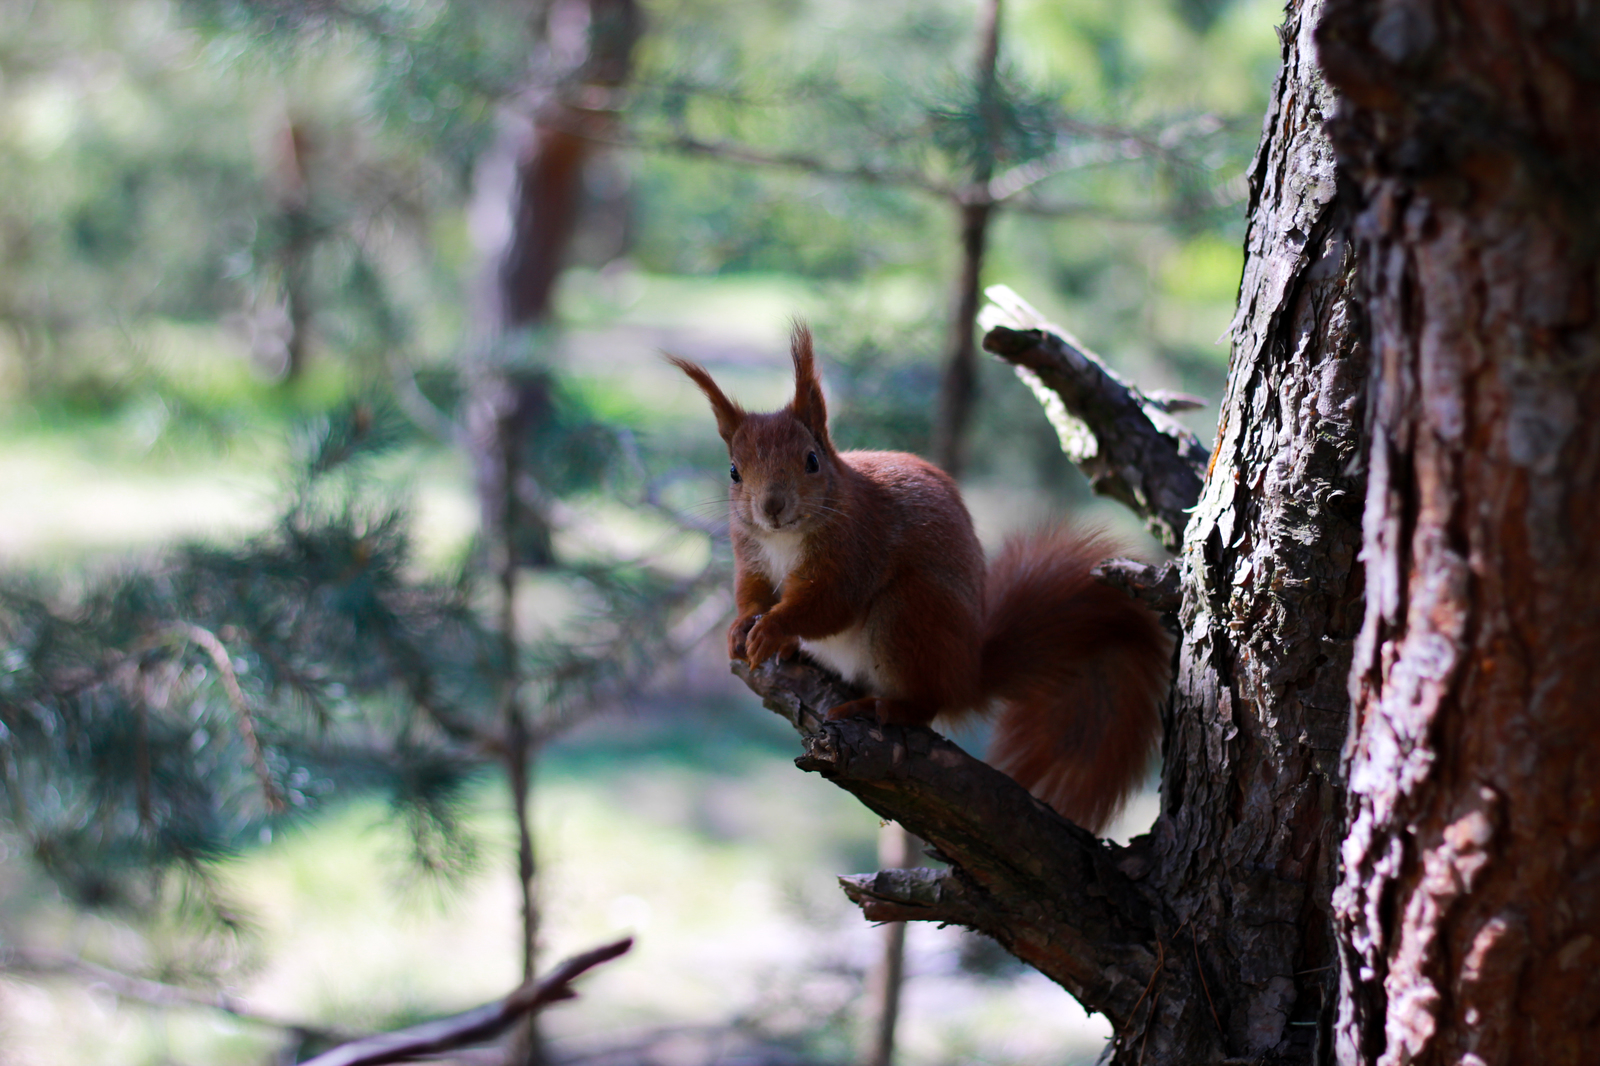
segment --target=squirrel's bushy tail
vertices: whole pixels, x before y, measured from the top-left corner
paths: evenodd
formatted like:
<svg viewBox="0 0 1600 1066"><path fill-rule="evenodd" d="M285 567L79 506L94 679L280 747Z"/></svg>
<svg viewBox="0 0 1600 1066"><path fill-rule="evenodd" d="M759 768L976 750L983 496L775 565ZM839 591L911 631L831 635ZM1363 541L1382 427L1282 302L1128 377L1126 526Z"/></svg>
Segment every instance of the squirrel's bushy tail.
<svg viewBox="0 0 1600 1066"><path fill-rule="evenodd" d="M1092 578L1091 566L1118 551L1115 542L1102 533L1053 528L1009 539L987 570L981 681L985 698L1002 703L988 760L1073 822L1099 834L1143 779L1161 734L1160 706L1168 687L1171 640L1154 613L1125 594Z"/></svg>

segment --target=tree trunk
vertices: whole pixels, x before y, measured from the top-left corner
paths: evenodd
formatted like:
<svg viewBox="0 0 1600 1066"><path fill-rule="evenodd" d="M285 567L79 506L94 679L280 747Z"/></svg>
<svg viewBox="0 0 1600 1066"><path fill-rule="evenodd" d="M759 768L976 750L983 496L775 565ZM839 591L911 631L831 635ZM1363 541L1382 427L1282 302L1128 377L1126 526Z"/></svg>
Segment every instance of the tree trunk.
<svg viewBox="0 0 1600 1066"><path fill-rule="evenodd" d="M1338 1035L1342 1061L1387 1063L1592 1063L1600 1053L1600 726L1600 572L1595 549L1600 528L1600 346L1595 303L1600 126L1600 19L1580 4L1485 2L1461 6L1331 0L1318 39L1328 76L1345 96L1333 129L1343 165L1360 181L1359 256L1373 322L1371 455L1363 553L1368 569L1366 615L1355 657L1348 821L1337 915L1345 951Z"/></svg>
<svg viewBox="0 0 1600 1066"><path fill-rule="evenodd" d="M978 148L978 160L964 195L955 202L960 250L960 263L955 291L955 315L951 324L949 353L941 381L938 407L930 446L933 461L958 481L965 471L967 435L977 395L977 317L981 308L982 276L987 234L996 207L989 186L994 173L1001 122L998 91L998 62L1003 14L1002 0L985 0L979 12L978 51L975 72L983 118L983 142Z"/></svg>
<svg viewBox="0 0 1600 1066"><path fill-rule="evenodd" d="M517 153L510 235L498 266L498 318L506 328L542 325L551 318L555 285L563 269L583 201L585 169L606 140L615 138L618 122L616 93L627 81L643 20L635 0L556 0L547 13L551 50L575 68L565 76L568 81L536 103L525 141Z"/></svg>
<svg viewBox="0 0 1600 1066"><path fill-rule="evenodd" d="M1216 444L1201 501L1185 531L1181 563L1183 600L1176 694L1164 751L1162 812L1153 832L1158 860L1152 877L1177 920L1193 929L1208 1003L1166 1005L1165 1012L1208 1010L1225 1057L1247 1061L1325 1062L1337 984L1330 917L1342 796L1339 756L1347 723L1346 677L1361 614L1359 457L1366 371L1361 309L1353 290L1351 249L1345 237L1351 198L1341 190L1320 120L1333 109L1309 47L1317 3L1290 4L1283 30L1284 61L1251 175L1247 256L1233 331L1232 361ZM1161 1061L1198 1061L1176 1046ZM1130 1034L1116 1061L1135 1062ZM1159 1017L1141 1026L1159 1036L1167 1022Z"/></svg>
<svg viewBox="0 0 1600 1066"><path fill-rule="evenodd" d="M510 183L509 227L497 252L490 306L491 356L478 369L471 387L469 428L485 531L500 601L501 672L499 706L507 780L517 827L517 877L521 904L523 977L533 978L539 942L538 863L530 807L537 746L533 739L525 699L515 608L520 568L553 563L552 530L545 493L529 471L526 454L534 430L552 415L552 375L527 357L528 337L517 335L549 324L554 312L553 295L573 238L582 201L585 169L598 145L617 125L615 93L627 80L642 21L636 0L558 0L529 7L542 14L550 62L542 74L556 83L544 87L520 143L514 145L514 178ZM548 1059L532 1013L514 1029L505 1054L508 1066L539 1066Z"/></svg>

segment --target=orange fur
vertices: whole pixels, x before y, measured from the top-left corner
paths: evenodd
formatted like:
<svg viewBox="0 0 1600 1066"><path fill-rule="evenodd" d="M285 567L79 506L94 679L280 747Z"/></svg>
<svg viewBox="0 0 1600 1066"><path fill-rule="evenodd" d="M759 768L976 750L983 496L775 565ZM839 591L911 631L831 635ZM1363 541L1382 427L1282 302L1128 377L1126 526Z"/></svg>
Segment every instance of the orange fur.
<svg viewBox="0 0 1600 1066"><path fill-rule="evenodd" d="M886 724L921 724L1002 707L989 759L1066 817L1101 832L1140 781L1160 737L1159 708L1167 687L1170 640L1151 612L1119 591L1094 581L1089 567L1115 550L1106 536L1051 529L1009 540L987 570L971 520L953 480L918 456L891 452L837 452L832 444L809 331L797 324L791 343L797 390L789 406L772 413L748 413L726 397L703 367L671 357L709 399L731 459L730 526L736 561L736 618L728 632L729 655L756 664L801 650L866 689L868 697L831 709L830 717L870 713Z"/></svg>

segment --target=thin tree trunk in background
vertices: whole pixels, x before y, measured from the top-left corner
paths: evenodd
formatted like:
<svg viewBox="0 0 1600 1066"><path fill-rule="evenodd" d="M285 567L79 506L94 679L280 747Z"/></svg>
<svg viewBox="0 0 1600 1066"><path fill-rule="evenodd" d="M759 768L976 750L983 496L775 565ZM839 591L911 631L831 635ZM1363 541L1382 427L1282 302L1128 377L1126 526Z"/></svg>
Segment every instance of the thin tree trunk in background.
<svg viewBox="0 0 1600 1066"><path fill-rule="evenodd" d="M531 823L530 797L533 752L520 690L522 684L516 611L518 564L516 549L515 510L507 502L500 511L502 526L496 531L495 566L500 596L499 630L501 662L500 724L503 732L508 787L517 830L517 873L522 923L522 975L525 982L535 974L540 916L537 897L537 857ZM510 449L502 449L501 456L507 467L503 477L507 485L514 483L515 471ZM503 440L511 436L512 430L503 427L499 435ZM530 1027L535 1023L531 1015L526 1024Z"/></svg>
<svg viewBox="0 0 1600 1066"><path fill-rule="evenodd" d="M904 979L904 963L906 922L886 922L880 928L882 949L878 961L868 976L865 1018L868 1028L864 1066L890 1066L894 1058L895 1038ZM889 821L880 830L878 845L878 860L881 869L899 869L921 866L917 839L897 822Z"/></svg>
<svg viewBox="0 0 1600 1066"><path fill-rule="evenodd" d="M959 479L964 471L968 430L976 397L977 363L977 317L982 301L982 270L989 223L994 210L988 187L994 173L998 129L997 70L1002 14L1002 0L985 0L980 15L976 74L987 142L980 147L967 201L957 205L961 256L955 296L956 313L951 326L950 348L942 381L932 443L932 460L953 477Z"/></svg>
<svg viewBox="0 0 1600 1066"><path fill-rule="evenodd" d="M956 479L964 470L967 434L975 399L977 360L976 321L981 304L982 270L988 225L994 207L988 198L988 184L994 174L993 139L997 68L1002 7L1001 0L986 0L980 14L977 73L990 143L982 147L972 186L981 193L978 202L958 205L961 262L956 289L956 311L951 327L950 350L942 380L931 448L934 462ZM882 926L882 953L869 979L866 1016L870 1019L871 1042L866 1066L890 1066L894 1057L894 1040L904 975L905 923L890 922ZM886 869L909 865L915 851L915 838L896 822L890 822L880 840L880 862Z"/></svg>
<svg viewBox="0 0 1600 1066"><path fill-rule="evenodd" d="M303 377L306 367L312 309L309 290L309 258L316 242L311 204L310 164L314 149L310 133L301 121L289 120L282 131L274 173L277 189L278 219L283 231L279 262L287 323L281 382L290 386Z"/></svg>
<svg viewBox="0 0 1600 1066"><path fill-rule="evenodd" d="M517 159L511 235L498 268L499 318L508 328L542 324L550 320L555 285L565 264L582 205L586 165L607 140L615 140L619 123L617 91L627 82L631 69L632 50L642 30L642 17L635 0L555 0L546 14L547 35L556 62L577 68L574 84L557 89L535 105L531 132Z"/></svg>
<svg viewBox="0 0 1600 1066"><path fill-rule="evenodd" d="M552 68L565 72L560 83L536 104L526 140L515 148L509 227L495 269L492 302L497 357L481 368L473 387L471 418L480 497L501 602L502 686L500 713L505 742L508 786L517 824L518 879L522 913L522 965L525 979L535 973L538 945L537 855L532 827L532 779L536 754L522 692L515 608L519 568L552 561L551 529L540 488L527 471L523 454L529 430L548 417L551 402L549 373L517 360L515 332L548 325L553 316L553 296L574 235L583 200L585 170L598 144L617 124L615 91L626 81L642 20L635 0L557 0L552 4L535 3L533 17L543 14ZM514 1066L536 1066L546 1060L535 1017L531 1015L514 1032L506 1056Z"/></svg>
<svg viewBox="0 0 1600 1066"><path fill-rule="evenodd" d="M493 458L501 464L499 487L502 494L494 512L499 525L492 527L491 551L500 600L499 630L501 665L499 718L502 732L508 788L517 834L517 877L521 922L521 948L523 981L531 979L536 970L540 913L538 904L537 855L532 827L531 792L534 752L522 697L522 677L516 607L520 553L519 509L516 498L519 465L517 453L519 411L515 405L504 405L505 397L521 395L502 380L499 389L489 395L503 402L494 408ZM536 1014L529 1014L514 1027L507 1049L507 1066L541 1066L546 1060Z"/></svg>
<svg viewBox="0 0 1600 1066"><path fill-rule="evenodd" d="M1318 38L1328 78L1344 95L1333 130L1342 161L1360 182L1359 254L1373 322L1372 435L1364 537L1368 601L1352 678L1355 734L1348 752L1350 789L1337 917L1345 949L1338 1030L1342 1063L1595 1063L1600 1051L1600 598L1600 321L1597 317L1600 96L1600 26L1592 9L1569 3L1479 1L1463 8L1420 3L1331 0Z"/></svg>
<svg viewBox="0 0 1600 1066"><path fill-rule="evenodd" d="M989 221L993 212L992 204L962 204L959 213L962 257L956 296L956 313L951 332L951 350L941 383L940 400L933 446L933 460L953 477L960 477L965 469L967 436L976 399L977 373L977 317L981 304L982 268Z"/></svg>

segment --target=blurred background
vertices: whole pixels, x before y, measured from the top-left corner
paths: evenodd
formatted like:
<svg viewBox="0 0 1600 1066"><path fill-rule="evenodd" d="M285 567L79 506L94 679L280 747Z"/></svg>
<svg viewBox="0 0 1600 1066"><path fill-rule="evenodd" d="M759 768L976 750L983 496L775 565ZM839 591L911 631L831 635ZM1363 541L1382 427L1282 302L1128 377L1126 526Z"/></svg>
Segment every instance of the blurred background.
<svg viewBox="0 0 1600 1066"><path fill-rule="evenodd" d="M1209 443L1242 259L1245 180L1279 55L1271 0L478 0L0 0L0 1060L22 1064L290 1063L338 1040L487 1003L562 956L631 931L639 943L538 1022L554 1062L858 1062L870 1023L865 987L882 946L833 878L878 867L878 819L835 788L794 769L795 736L727 673L723 635L731 607L724 453L703 398L658 353L694 358L755 410L787 402L789 320L814 328L840 445L915 450L958 470L985 543L1052 515L1110 523L1154 557L1131 518L1090 495L1027 388L972 347L978 289L1006 283L1142 387L1192 393L1210 404L1183 417ZM1064 1063L1093 1060L1109 1032L1053 984L959 929L909 928L897 1062ZM1140 833L1156 812L1153 795L1135 803L1113 836Z"/></svg>

